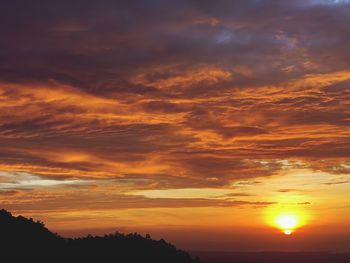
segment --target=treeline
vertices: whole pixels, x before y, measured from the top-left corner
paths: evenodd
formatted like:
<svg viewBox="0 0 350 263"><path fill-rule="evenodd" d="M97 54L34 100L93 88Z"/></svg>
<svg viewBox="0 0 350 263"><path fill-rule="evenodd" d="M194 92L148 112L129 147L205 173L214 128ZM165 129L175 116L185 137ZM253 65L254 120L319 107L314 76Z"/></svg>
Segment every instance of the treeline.
<svg viewBox="0 0 350 263"><path fill-rule="evenodd" d="M89 236L82 238L67 239L53 233L46 228L43 222L37 221L20 216L15 217L5 210L0 210L0 234L1 252L2 258L9 262L22 262L26 261L33 262L73 262L77 263L84 262L95 262L102 263L109 262L132 263L198 263L202 262L197 258L193 260L187 252L180 250L163 240L152 240L149 235L144 237L136 233L124 235L119 233L102 236Z"/></svg>

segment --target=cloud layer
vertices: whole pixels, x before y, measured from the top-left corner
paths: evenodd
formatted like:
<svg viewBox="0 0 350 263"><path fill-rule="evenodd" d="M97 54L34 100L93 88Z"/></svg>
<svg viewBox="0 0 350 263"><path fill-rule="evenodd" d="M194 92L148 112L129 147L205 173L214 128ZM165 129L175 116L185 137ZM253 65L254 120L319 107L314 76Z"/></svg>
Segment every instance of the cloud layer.
<svg viewBox="0 0 350 263"><path fill-rule="evenodd" d="M244 195L229 199L199 198L186 201L180 198L176 200L139 196L131 191L195 188L209 188L232 189L237 181L268 177L279 174L288 168L303 168L346 177L350 171L350 38L350 7L348 1L259 1L255 0L229 1L101 1L36 1L35 4L19 0L4 1L0 5L0 169L6 176L0 175L0 199L14 209L23 210L28 203L35 202L31 210L48 208L65 209L69 202L78 210L86 203L92 208L150 207L266 205L272 202L246 200ZM72 187L84 189L82 195L69 194ZM58 204L53 202L58 196L67 196ZM8 182L9 173L14 178L15 182ZM54 190L43 190L43 185L49 188Z"/></svg>

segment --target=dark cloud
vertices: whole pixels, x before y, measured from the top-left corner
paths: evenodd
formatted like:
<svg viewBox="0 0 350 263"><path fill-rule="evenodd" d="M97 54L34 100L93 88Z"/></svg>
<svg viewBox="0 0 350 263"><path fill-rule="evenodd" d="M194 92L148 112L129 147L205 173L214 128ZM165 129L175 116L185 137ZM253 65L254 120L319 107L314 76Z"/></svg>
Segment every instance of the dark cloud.
<svg viewBox="0 0 350 263"><path fill-rule="evenodd" d="M291 189L285 188L287 189L279 189L278 192L285 193L292 192L296 192L300 191L296 189Z"/></svg>
<svg viewBox="0 0 350 263"><path fill-rule="evenodd" d="M0 196L13 196L19 194L20 192L16 190L10 190L8 191L0 191Z"/></svg>
<svg viewBox="0 0 350 263"><path fill-rule="evenodd" d="M349 41L350 5L318 1L260 1L256 0L188 1L36 1L4 0L0 7L0 170L12 172L27 172L59 180L86 178L118 180L130 180L136 189L151 189L228 187L237 180L271 176L284 169L279 160L284 159L303 162L304 167L333 174L345 174L350 171L344 163L349 163L350 144ZM194 200L193 205L203 202Z"/></svg>
<svg viewBox="0 0 350 263"><path fill-rule="evenodd" d="M175 66L179 71L202 64L214 64L229 68L240 66L250 67L255 74L248 79L241 80L248 84L259 81L258 85L272 83L296 75L283 73L282 69L292 64L299 75L309 71L302 64L314 61L321 65L331 57L332 67L345 67L348 30L347 23L349 18L346 14L347 6L312 6L304 4L300 1L284 1L280 3L276 1L219 1L214 5L208 1L158 1L134 1L129 3L110 1L60 1L59 3L50 1L40 1L33 5L23 1L4 1L1 5L1 30L2 35L0 56L3 62L1 68L3 81L27 82L31 80L42 81L52 79L71 84L98 94L122 90L140 93L145 92L143 88L131 86L129 78L146 69ZM299 53L299 58L292 58ZM243 83L237 80L238 86Z"/></svg>
<svg viewBox="0 0 350 263"><path fill-rule="evenodd" d="M142 196L125 195L101 194L97 197L93 197L88 192L80 192L79 195L73 194L69 194L69 195L62 193L51 195L45 192L39 192L35 193L30 193L22 196L22 200L15 203L9 203L3 200L5 209L20 211L38 211L42 210L51 211L65 211L69 210L73 211L77 209L81 210L96 209L124 209L147 208L173 208L196 207L228 207L245 206L262 207L274 204L274 202L259 201L255 202L240 200L223 200L203 198L149 198ZM10 197L12 194L8 194Z"/></svg>

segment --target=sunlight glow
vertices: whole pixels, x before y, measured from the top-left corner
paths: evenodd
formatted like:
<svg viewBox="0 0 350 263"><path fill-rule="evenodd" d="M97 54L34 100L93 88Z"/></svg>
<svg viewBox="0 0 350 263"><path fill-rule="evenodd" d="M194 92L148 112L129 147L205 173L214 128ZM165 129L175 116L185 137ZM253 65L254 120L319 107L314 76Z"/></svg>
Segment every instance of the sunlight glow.
<svg viewBox="0 0 350 263"><path fill-rule="evenodd" d="M267 223L273 227L279 229L283 234L288 235L292 235L296 230L297 229L306 224L307 218L309 218L306 214L306 213L295 207L290 207L290 209L286 210L276 207L274 209L270 209L267 213Z"/></svg>
<svg viewBox="0 0 350 263"><path fill-rule="evenodd" d="M291 235L292 233L292 231L290 230L285 230L284 233L286 235Z"/></svg>
<svg viewBox="0 0 350 263"><path fill-rule="evenodd" d="M294 214L284 214L277 216L276 221L277 222L275 222L278 227L283 230L284 234L289 235L291 235L294 229L298 226L299 222L300 221L298 216Z"/></svg>
<svg viewBox="0 0 350 263"><path fill-rule="evenodd" d="M276 220L276 224L283 229L292 229L296 227L298 223L298 217L295 215L287 214L289 215L282 215L278 216Z"/></svg>

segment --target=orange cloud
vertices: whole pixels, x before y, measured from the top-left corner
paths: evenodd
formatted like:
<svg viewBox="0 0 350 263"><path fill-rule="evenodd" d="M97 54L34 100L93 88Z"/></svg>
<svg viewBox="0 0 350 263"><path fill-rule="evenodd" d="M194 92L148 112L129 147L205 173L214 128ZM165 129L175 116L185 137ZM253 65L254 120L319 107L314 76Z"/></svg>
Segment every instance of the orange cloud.
<svg viewBox="0 0 350 263"><path fill-rule="evenodd" d="M72 227L78 219L90 211L95 215L102 212L104 219L122 212L132 223L156 210L156 224L171 220L183 224L186 218L188 225L196 218L211 218L218 208L221 214L205 224L234 222L235 214L245 214L246 218L258 218L255 209L293 199L292 203L309 204L315 212L337 206L338 214L347 214L336 203L343 203L347 194L350 159L350 115L349 26L348 5L339 3L329 6L308 1L220 1L214 5L208 2L159 1L154 3L93 2L73 12L69 1L43 1L39 4L29 4L16 0L1 8L0 71L0 200L8 209L40 215L50 214L49 221ZM189 198L171 196L152 198L137 193L144 191L165 191L168 195L187 190L191 192ZM195 196L195 191L220 191L212 196ZM295 175L307 185L301 185L293 180ZM312 201L325 195L321 205ZM189 208L198 214L185 215Z"/></svg>

